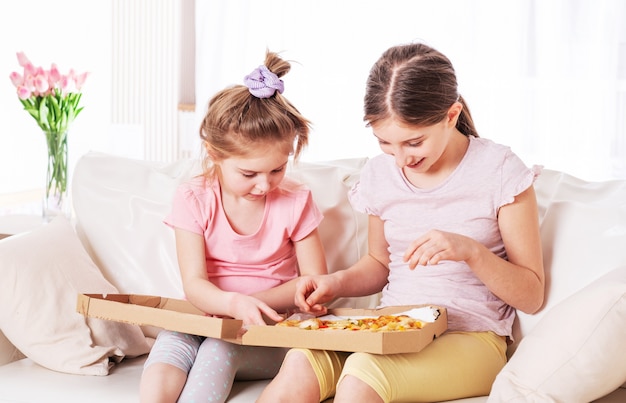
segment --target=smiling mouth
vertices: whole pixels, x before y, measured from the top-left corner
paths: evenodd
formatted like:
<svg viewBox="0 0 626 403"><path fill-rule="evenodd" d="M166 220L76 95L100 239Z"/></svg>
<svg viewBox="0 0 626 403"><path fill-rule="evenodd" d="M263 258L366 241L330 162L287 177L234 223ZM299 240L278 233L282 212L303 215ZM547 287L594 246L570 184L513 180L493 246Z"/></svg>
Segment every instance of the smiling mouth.
<svg viewBox="0 0 626 403"><path fill-rule="evenodd" d="M407 164L406 167L412 169L416 168L420 166L424 160L424 158L421 159L415 163L411 164Z"/></svg>

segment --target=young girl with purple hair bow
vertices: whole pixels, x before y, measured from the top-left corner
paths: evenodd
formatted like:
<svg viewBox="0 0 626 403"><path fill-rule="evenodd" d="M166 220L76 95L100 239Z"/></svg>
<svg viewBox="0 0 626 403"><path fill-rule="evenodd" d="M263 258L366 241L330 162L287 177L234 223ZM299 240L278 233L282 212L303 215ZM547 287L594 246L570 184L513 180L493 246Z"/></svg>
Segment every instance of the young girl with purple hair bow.
<svg viewBox="0 0 626 403"><path fill-rule="evenodd" d="M325 274L327 270L324 254L317 228L322 219L321 213L314 203L309 189L284 176L290 156L296 159L307 144L310 124L282 94L284 87L281 77L290 70L290 64L271 52L267 52L265 63L244 78L245 85L232 86L217 93L210 101L199 133L206 153L203 173L180 186L174 196L171 212L164 222L174 229L179 266L186 299L202 311L215 316L241 319L244 325L264 325L263 315L274 321L283 320L279 313L294 308L295 281L300 274ZM281 348L243 346L207 337L161 330L145 364L140 386L141 402L225 402L234 380L271 379L277 372L286 350Z"/></svg>

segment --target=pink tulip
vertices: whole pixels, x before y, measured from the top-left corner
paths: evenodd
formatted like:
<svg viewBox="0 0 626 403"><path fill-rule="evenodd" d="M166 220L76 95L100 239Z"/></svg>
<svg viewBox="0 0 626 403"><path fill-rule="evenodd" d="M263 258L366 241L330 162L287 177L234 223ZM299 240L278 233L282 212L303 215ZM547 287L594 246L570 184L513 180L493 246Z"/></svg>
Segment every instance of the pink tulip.
<svg viewBox="0 0 626 403"><path fill-rule="evenodd" d="M57 87L61 89L62 94L65 95L68 93L73 92L75 85L74 86L74 81L70 76L66 75L62 75Z"/></svg>
<svg viewBox="0 0 626 403"><path fill-rule="evenodd" d="M52 62L51 68L49 72L49 79L51 86L53 86L60 81L61 77L61 75L56 64Z"/></svg>
<svg viewBox="0 0 626 403"><path fill-rule="evenodd" d="M75 77L76 89L78 91L80 91L89 74L88 72L85 72Z"/></svg>
<svg viewBox="0 0 626 403"><path fill-rule="evenodd" d="M17 52L17 56L18 62L20 66L25 67L28 65L31 65L32 67L32 64L25 54L24 52Z"/></svg>
<svg viewBox="0 0 626 403"><path fill-rule="evenodd" d="M22 86L18 86L20 87L17 87L17 94L19 98L23 100L28 99L31 95L31 91L27 88Z"/></svg>
<svg viewBox="0 0 626 403"><path fill-rule="evenodd" d="M16 72L12 72L10 75L10 79L12 83L15 87L17 87L23 84L24 81L23 76Z"/></svg>
<svg viewBox="0 0 626 403"><path fill-rule="evenodd" d="M44 94L50 88L49 85L48 80L46 75L42 74L43 75L38 75L34 78L33 83L34 86L36 91L40 94Z"/></svg>
<svg viewBox="0 0 626 403"><path fill-rule="evenodd" d="M29 75L34 75L36 72L36 68L31 64L26 64L28 65L24 66L24 76Z"/></svg>
<svg viewBox="0 0 626 403"><path fill-rule="evenodd" d="M35 86L34 84L35 76L32 74L27 74L25 73L24 77L23 86L28 88L32 91L33 90Z"/></svg>
<svg viewBox="0 0 626 403"><path fill-rule="evenodd" d="M83 109L78 107L78 101L76 97L71 98L71 102L64 102L68 94L78 92L86 80L88 73L77 74L72 68L67 75L62 75L55 63L51 64L50 70L46 70L42 67L33 65L23 52L17 52L17 57L19 64L23 69L22 73L12 72L9 77L16 90L17 96L23 103L25 108L37 122L41 128L48 127L53 127L57 130L65 130L75 116ZM61 113L39 114L42 109L37 110L36 105L46 105ZM63 100L56 97L57 90L61 93ZM51 94L55 98L48 98Z"/></svg>

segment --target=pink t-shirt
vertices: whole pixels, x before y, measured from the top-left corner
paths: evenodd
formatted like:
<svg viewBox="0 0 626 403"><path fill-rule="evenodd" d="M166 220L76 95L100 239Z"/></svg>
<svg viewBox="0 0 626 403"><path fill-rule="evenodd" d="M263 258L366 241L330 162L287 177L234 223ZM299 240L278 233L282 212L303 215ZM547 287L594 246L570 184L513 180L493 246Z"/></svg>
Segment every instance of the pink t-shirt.
<svg viewBox="0 0 626 403"><path fill-rule="evenodd" d="M179 186L174 196L172 210L164 221L167 225L202 235L205 239L206 265L209 280L221 289L249 294L274 287L298 276L298 264L293 243L304 238L317 228L323 217L313 200L310 190L290 178L285 178L277 189L267 194L264 217L256 233L242 236L233 230L223 210L220 187L217 180L210 182L203 177L197 177Z"/></svg>
<svg viewBox="0 0 626 403"><path fill-rule="evenodd" d="M514 197L529 187L540 173L541 167L528 168L509 148L486 139L470 137L470 142L466 154L456 169L444 182L433 188L421 189L412 185L397 166L393 157L385 154L372 158L363 169L360 180L350 192L350 200L356 209L381 218L384 222L385 236L389 245L390 258L388 284L382 291L381 306L419 304L431 304L447 307L450 330L477 331L491 330L500 335L510 336L515 315L514 309L495 296L475 275L465 262L444 261L434 266L419 266L414 270L410 270L402 257L410 242L429 230L434 229L462 234L479 241L497 255L506 259L506 253L497 222L498 208L514 201Z"/></svg>

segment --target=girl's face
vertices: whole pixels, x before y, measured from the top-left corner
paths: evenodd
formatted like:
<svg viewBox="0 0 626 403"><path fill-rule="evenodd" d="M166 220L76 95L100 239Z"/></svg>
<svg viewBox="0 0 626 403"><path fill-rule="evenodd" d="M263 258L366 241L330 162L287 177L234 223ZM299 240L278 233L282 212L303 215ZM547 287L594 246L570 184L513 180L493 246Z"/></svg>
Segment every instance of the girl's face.
<svg viewBox="0 0 626 403"><path fill-rule="evenodd" d="M392 118L380 122L372 126L373 132L379 143L381 149L384 153L394 156L396 165L406 173L426 174L434 171L445 156L451 137L458 132L455 127L460 110L456 103L450 110L446 118L438 123L433 125L421 127L408 126Z"/></svg>
<svg viewBox="0 0 626 403"><path fill-rule="evenodd" d="M406 169L422 173L426 173L430 168L441 156L447 143L447 138L443 135L440 123L430 126L419 128L409 127L390 119L379 123L373 127L374 135L378 140L381 151L394 157L397 166L402 169Z"/></svg>
<svg viewBox="0 0 626 403"><path fill-rule="evenodd" d="M258 148L244 157L233 157L227 158L216 163L219 167L219 174L221 182L222 192L227 193L237 198L243 198L250 201L264 200L266 194L275 189L280 183L285 175L289 154L285 152L283 147L267 146L263 146Z"/></svg>

